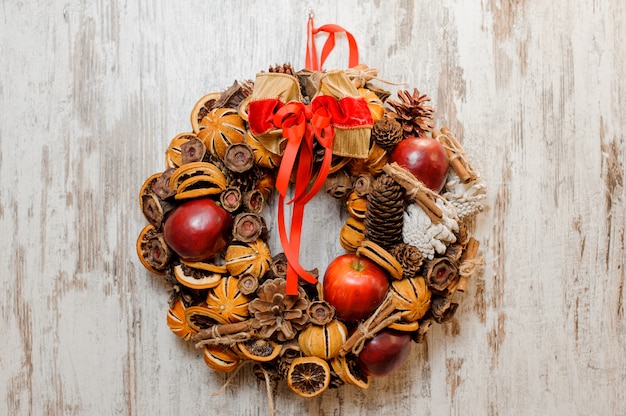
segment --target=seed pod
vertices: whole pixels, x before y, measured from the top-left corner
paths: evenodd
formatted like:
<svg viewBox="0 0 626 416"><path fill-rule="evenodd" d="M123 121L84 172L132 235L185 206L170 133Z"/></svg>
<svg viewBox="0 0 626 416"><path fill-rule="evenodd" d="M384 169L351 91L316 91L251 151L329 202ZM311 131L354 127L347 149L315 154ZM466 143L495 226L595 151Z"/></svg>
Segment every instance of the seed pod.
<svg viewBox="0 0 626 416"><path fill-rule="evenodd" d="M204 144L201 140L194 136L180 146L181 160L182 164L185 164L202 161L205 156L207 152L206 146Z"/></svg>
<svg viewBox="0 0 626 416"><path fill-rule="evenodd" d="M229 145L224 154L224 162L227 168L234 172L241 173L248 171L254 166L254 156L251 147L245 143L234 143Z"/></svg>

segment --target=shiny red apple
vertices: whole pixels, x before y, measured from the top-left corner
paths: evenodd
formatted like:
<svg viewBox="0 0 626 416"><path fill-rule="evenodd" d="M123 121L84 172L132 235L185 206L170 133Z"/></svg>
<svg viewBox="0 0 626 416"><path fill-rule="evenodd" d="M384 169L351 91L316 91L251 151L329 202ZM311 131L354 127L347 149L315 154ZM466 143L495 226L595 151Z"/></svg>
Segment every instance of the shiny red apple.
<svg viewBox="0 0 626 416"><path fill-rule="evenodd" d="M445 183L449 164L449 160L445 148L435 139L428 137L411 137L401 141L395 146L390 155L389 162L396 162L401 166L408 170L427 187L436 192L440 192Z"/></svg>
<svg viewBox="0 0 626 416"><path fill-rule="evenodd" d="M380 377L388 375L406 362L409 356L411 347L411 334L407 332L402 332L389 329L385 329L366 342L358 358L359 365L364 372L373 377Z"/></svg>
<svg viewBox="0 0 626 416"><path fill-rule="evenodd" d="M368 259L349 252L336 258L328 266L324 275L323 286L324 300L331 304L336 310L336 315L339 319L350 322L364 319L370 316L382 302L385 298L389 287L387 274L380 266Z"/></svg>
<svg viewBox="0 0 626 416"><path fill-rule="evenodd" d="M165 241L171 249L183 259L190 261L201 261L209 259L221 252L230 239L232 228L232 215L208 198L201 198L188 201L183 203L172 211L165 221L163 233Z"/></svg>

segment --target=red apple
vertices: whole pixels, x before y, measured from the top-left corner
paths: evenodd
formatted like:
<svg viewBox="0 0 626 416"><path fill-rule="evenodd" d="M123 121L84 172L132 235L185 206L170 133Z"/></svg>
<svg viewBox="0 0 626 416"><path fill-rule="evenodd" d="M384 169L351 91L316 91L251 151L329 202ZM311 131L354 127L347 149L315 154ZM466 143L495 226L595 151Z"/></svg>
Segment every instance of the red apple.
<svg viewBox="0 0 626 416"><path fill-rule="evenodd" d="M184 259L190 261L202 261L212 258L222 250L229 241L232 229L232 216L209 198L201 198L188 201L183 203L172 211L165 221L163 233L165 241L171 249Z"/></svg>
<svg viewBox="0 0 626 416"><path fill-rule="evenodd" d="M405 363L409 356L411 345L411 334L407 332L403 332L385 329L366 342L358 358L359 365L364 372L373 377L381 377L389 374Z"/></svg>
<svg viewBox="0 0 626 416"><path fill-rule="evenodd" d="M352 253L348 253L335 258L328 266L324 275L323 286L324 299L335 308L337 317L342 320L350 322L364 319L370 316L382 302L385 298L389 288L389 284L386 272L379 266L370 260Z"/></svg>
<svg viewBox="0 0 626 416"><path fill-rule="evenodd" d="M427 187L436 192L440 192L445 183L449 164L449 160L445 148L435 139L428 137L411 137L400 141L391 152L389 162L396 162L401 166L408 170Z"/></svg>

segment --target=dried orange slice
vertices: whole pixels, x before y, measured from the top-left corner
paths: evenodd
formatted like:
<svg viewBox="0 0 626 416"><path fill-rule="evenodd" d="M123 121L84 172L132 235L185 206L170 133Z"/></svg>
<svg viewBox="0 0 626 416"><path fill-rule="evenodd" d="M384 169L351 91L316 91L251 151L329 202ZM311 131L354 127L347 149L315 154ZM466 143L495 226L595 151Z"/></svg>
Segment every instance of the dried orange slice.
<svg viewBox="0 0 626 416"><path fill-rule="evenodd" d="M140 189L139 196L139 201L140 207L142 206L143 202L144 196L148 195L153 194L152 187L157 180L162 174L162 172L159 172L154 174L147 178Z"/></svg>
<svg viewBox="0 0 626 416"><path fill-rule="evenodd" d="M364 373L360 367L357 361L356 356L352 355L348 355L340 358L340 361L342 368L344 380L346 383L354 385L361 388L365 389L369 388L371 380L370 376Z"/></svg>
<svg viewBox="0 0 626 416"><path fill-rule="evenodd" d="M404 322L402 321L393 323L389 325L389 328L392 329L399 331L406 332L414 332L418 330L419 328L419 321L417 320L413 322Z"/></svg>
<svg viewBox="0 0 626 416"><path fill-rule="evenodd" d="M281 349L280 345L272 341L264 339L252 339L238 343L237 345L241 353L244 357L254 361L263 362L267 362L272 360L280 354Z"/></svg>
<svg viewBox="0 0 626 416"><path fill-rule="evenodd" d="M187 341L198 331L188 326L185 317L186 308L181 298L178 298L168 310L167 315L167 324L171 331L179 337L186 341Z"/></svg>
<svg viewBox="0 0 626 416"><path fill-rule="evenodd" d="M330 383L331 372L328 363L324 360L318 357L300 357L293 360L288 371L287 378L287 382L292 391L303 397L314 397L324 392L328 387Z"/></svg>
<svg viewBox="0 0 626 416"><path fill-rule="evenodd" d="M349 217L342 228L340 232L340 243L342 247L346 250L350 252L355 252L362 242L364 238L365 227L364 222L360 220L353 217Z"/></svg>
<svg viewBox="0 0 626 416"><path fill-rule="evenodd" d="M214 102L220 98L221 94L220 92L213 92L205 95L199 99L192 110L190 118L192 129L194 133L198 133L201 130L200 123L202 120L209 112Z"/></svg>
<svg viewBox="0 0 626 416"><path fill-rule="evenodd" d="M388 272L390 276L396 279L401 279L403 276L403 270L401 265L393 255L377 244L369 240L363 240L361 245L357 250L357 254L363 255L363 256L368 258L380 266Z"/></svg>
<svg viewBox="0 0 626 416"><path fill-rule="evenodd" d="M190 267L184 264L179 264L174 267L174 276L178 282L187 287L194 289L203 289L216 287L220 282L222 278L222 274L207 271Z"/></svg>
<svg viewBox="0 0 626 416"><path fill-rule="evenodd" d="M178 168L183 164L182 159L181 146L185 143L192 139L197 138L194 133L178 133L171 141L165 153L165 160L167 168Z"/></svg>
<svg viewBox="0 0 626 416"><path fill-rule="evenodd" d="M240 279L231 276L222 278L218 286L210 290L207 296L207 315L221 323L241 322L249 317L248 305L250 301L249 297L241 293L238 283Z"/></svg>
<svg viewBox="0 0 626 416"><path fill-rule="evenodd" d="M244 121L239 115L236 109L228 108L216 108L209 111L202 119L199 123L199 131L197 135L204 143L208 151L214 156L223 159L227 149L231 144L244 142L246 133L246 129Z"/></svg>
<svg viewBox="0 0 626 416"><path fill-rule="evenodd" d="M366 88L359 88L358 90L362 98L364 98L368 105L373 121L375 122L383 118L385 111L384 105L381 99L372 91Z"/></svg>
<svg viewBox="0 0 626 416"><path fill-rule="evenodd" d="M325 359L330 359L336 357L340 351L347 338L348 332L346 326L339 320L334 319L322 326L313 324L309 324L306 328L303 329L298 337L298 342L303 354L309 356L316 356Z"/></svg>
<svg viewBox="0 0 626 416"><path fill-rule="evenodd" d="M211 327L219 323L225 323L221 321L218 322L209 311L209 309L204 305L197 305L189 307L185 310L185 321L189 327L196 331L200 331Z"/></svg>
<svg viewBox="0 0 626 416"><path fill-rule="evenodd" d="M241 361L237 353L230 348L223 345L204 345L204 360L208 367L215 371L225 373L231 372L238 368L241 363Z"/></svg>
<svg viewBox="0 0 626 416"><path fill-rule="evenodd" d="M361 220L365 219L366 216L367 198L359 196L354 190L348 197L347 204L347 209L350 214L354 217Z"/></svg>

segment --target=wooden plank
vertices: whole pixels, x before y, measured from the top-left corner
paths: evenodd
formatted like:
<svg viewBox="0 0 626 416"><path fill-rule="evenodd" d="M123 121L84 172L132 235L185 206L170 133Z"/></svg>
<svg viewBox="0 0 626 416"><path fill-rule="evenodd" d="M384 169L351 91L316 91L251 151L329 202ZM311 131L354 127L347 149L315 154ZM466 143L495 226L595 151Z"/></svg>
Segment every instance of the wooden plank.
<svg viewBox="0 0 626 416"><path fill-rule="evenodd" d="M165 324L166 285L145 271L134 255L135 238L145 222L137 206L137 193L145 177L164 168L164 149L177 133L189 130L189 113L197 99L207 92L219 91L276 63L291 62L297 69L304 64L305 28L309 6L314 10L317 24L336 23L345 26L359 41L361 61L380 69L380 77L406 86L387 85L390 90L415 87L432 98L439 126L447 125L463 139L468 154L488 185L488 212L477 222L474 232L480 241L485 261L483 276L471 281L453 322L432 329L426 344L413 346L410 362L390 378L376 379L368 391L346 386L309 401L295 396L282 384L273 391L276 414L394 415L487 414L626 414L624 290L626 208L624 184L626 108L623 75L626 71L624 4L618 0L576 2L482 1L415 2L404 0L294 3L286 0L214 2L51 2L37 1L3 3L0 30L0 223L1 311L0 368L0 414L131 414L193 415L211 413L246 415L269 413L265 386L245 367L219 396L211 396L229 380L206 369L199 351L175 338ZM307 207L304 248L306 266L323 268L340 251L336 235L342 219L329 223L328 210L334 203L320 196ZM341 37L326 68L343 67L348 57Z"/></svg>

